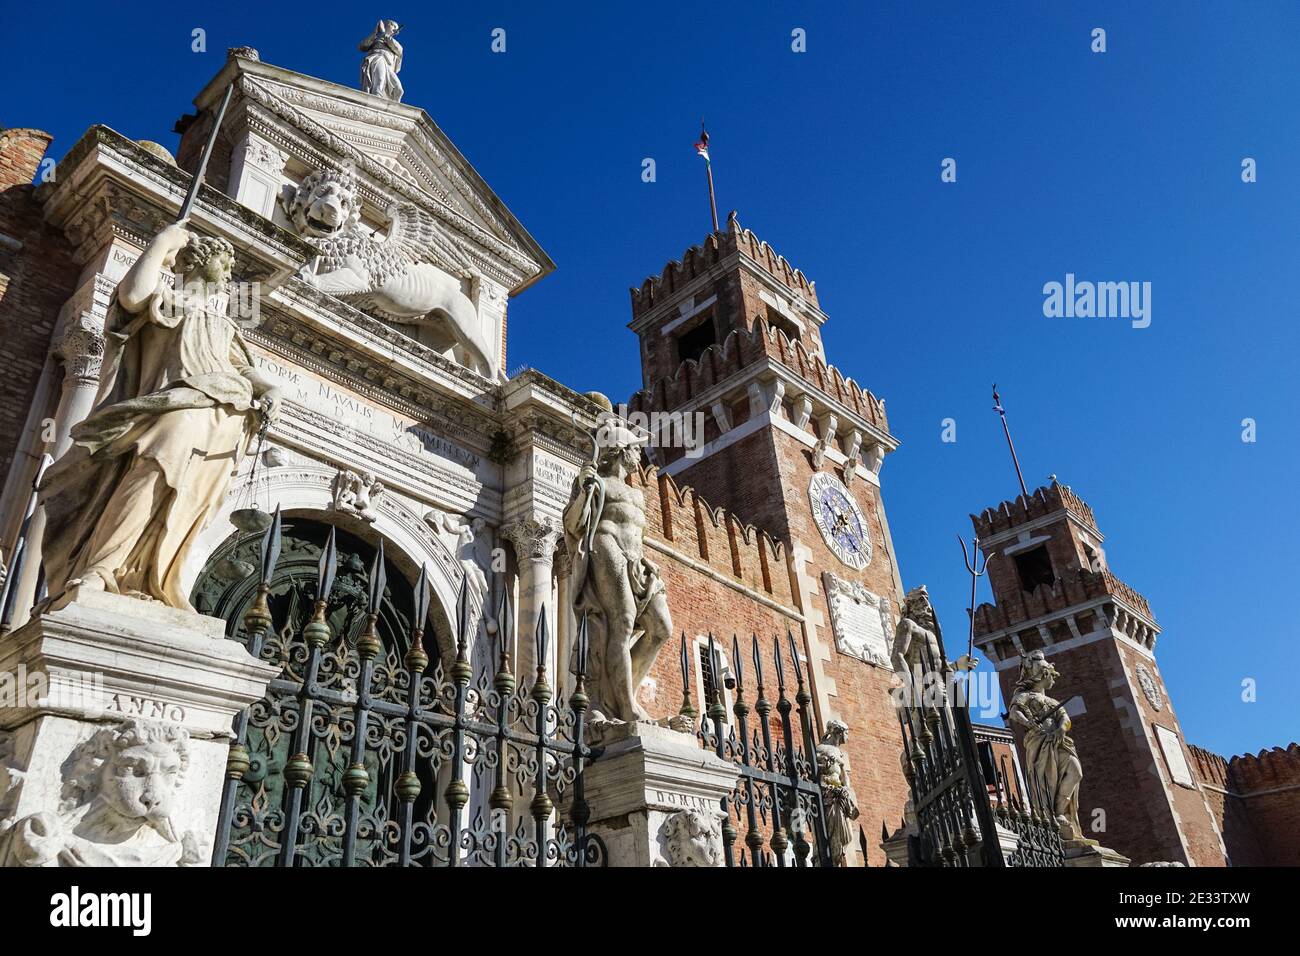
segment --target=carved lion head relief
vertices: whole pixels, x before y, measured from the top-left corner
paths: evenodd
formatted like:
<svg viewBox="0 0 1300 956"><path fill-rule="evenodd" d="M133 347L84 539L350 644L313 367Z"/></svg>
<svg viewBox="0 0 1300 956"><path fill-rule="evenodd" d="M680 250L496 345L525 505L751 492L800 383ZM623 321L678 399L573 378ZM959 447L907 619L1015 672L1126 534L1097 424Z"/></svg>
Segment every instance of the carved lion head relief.
<svg viewBox="0 0 1300 956"><path fill-rule="evenodd" d="M349 166L341 170L323 169L310 173L292 192L284 203L287 215L302 236L314 238L329 238L347 234L360 219L360 204L358 199L355 171Z"/></svg>

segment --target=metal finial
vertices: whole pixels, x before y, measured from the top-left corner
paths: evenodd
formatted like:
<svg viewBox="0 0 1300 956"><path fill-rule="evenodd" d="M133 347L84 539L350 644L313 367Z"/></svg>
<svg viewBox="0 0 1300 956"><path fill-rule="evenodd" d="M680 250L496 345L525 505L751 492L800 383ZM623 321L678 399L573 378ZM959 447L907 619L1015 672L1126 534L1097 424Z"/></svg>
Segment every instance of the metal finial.
<svg viewBox="0 0 1300 956"><path fill-rule="evenodd" d="M514 610L511 590L507 587L503 589L498 613L497 630L501 653L509 653L510 644L514 631Z"/></svg>
<svg viewBox="0 0 1300 956"><path fill-rule="evenodd" d="M322 552L318 565L318 585L316 595L316 600L328 600L337 571L337 560L336 529L331 526L325 547Z"/></svg>
<svg viewBox="0 0 1300 956"><path fill-rule="evenodd" d="M732 657L733 663L734 677L736 684L736 689L738 693L743 693L743 667L742 658L739 650L737 637L733 632L733 650Z"/></svg>
<svg viewBox="0 0 1300 956"><path fill-rule="evenodd" d="M370 602L370 613L378 615L386 583L386 573L383 542L381 538L373 561L370 576L369 598Z"/></svg>
<svg viewBox="0 0 1300 956"><path fill-rule="evenodd" d="M585 610L580 617L577 638L577 656L578 674L585 676L588 665L589 642L588 615Z"/></svg>
<svg viewBox="0 0 1300 956"><path fill-rule="evenodd" d="M799 660L799 656L794 638L791 632L787 629L787 636L793 665L797 683L802 685L804 681L802 667Z"/></svg>
<svg viewBox="0 0 1300 956"><path fill-rule="evenodd" d="M265 534L261 546L261 581L265 584L269 584L281 551L281 532L282 524L281 507L277 506L272 521Z"/></svg>
<svg viewBox="0 0 1300 956"><path fill-rule="evenodd" d="M430 588L427 567L422 563L414 594L414 626L422 630L427 617L430 601Z"/></svg>
<svg viewBox="0 0 1300 956"><path fill-rule="evenodd" d="M535 636L536 658L539 669L544 667L549 637L545 605L543 604L540 610L536 627Z"/></svg>

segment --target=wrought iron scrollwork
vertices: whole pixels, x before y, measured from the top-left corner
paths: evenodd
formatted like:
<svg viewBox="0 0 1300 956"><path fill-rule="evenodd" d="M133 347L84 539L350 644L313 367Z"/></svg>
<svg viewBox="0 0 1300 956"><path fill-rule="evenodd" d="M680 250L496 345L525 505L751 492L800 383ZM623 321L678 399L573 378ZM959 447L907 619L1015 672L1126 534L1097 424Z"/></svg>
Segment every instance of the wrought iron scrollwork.
<svg viewBox="0 0 1300 956"><path fill-rule="evenodd" d="M515 677L509 645L514 616L508 598L503 600L491 666L473 666L470 652L479 628L462 580L452 654L429 655L424 644L430 608L429 584L424 569L410 597L411 617L397 613L381 543L359 590L355 545L344 561L349 574L341 576L338 537L332 527L319 555L314 582L277 572L283 536L279 511L257 548L256 583L242 615L231 621L230 637L244 641L252 654L283 668L262 699L236 718L214 849L214 866L604 866L604 843L586 831L587 813L581 778L592 753L582 738L587 701L581 672L569 700L556 699L541 666L529 687ZM548 640L543 613L535 639L536 660L545 661ZM569 823L558 822L555 805L569 806ZM585 662L585 626L579 639Z"/></svg>

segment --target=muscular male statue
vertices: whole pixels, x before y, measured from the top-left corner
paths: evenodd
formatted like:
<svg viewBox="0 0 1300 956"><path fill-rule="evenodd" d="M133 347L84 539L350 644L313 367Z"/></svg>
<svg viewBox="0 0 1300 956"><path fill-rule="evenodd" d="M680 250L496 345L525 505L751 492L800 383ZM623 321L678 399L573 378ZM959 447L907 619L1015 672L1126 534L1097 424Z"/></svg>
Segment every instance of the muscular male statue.
<svg viewBox="0 0 1300 956"><path fill-rule="evenodd" d="M647 674L659 650L673 633L664 585L656 566L644 557L643 541L646 524L644 494L625 480L638 466L641 445L647 440L611 416L596 430L594 459L581 468L563 517L566 539L571 560L575 615L587 613L591 652L588 673L593 719L630 721L649 718L635 698L636 690Z"/></svg>

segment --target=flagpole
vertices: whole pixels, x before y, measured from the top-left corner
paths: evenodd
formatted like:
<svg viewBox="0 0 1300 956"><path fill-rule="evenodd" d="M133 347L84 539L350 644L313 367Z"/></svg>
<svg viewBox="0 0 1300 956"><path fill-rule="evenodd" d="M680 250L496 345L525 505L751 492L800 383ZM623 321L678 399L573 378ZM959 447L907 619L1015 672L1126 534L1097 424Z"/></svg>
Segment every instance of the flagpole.
<svg viewBox="0 0 1300 956"><path fill-rule="evenodd" d="M707 179L712 218L712 227L714 232L719 232L719 223L716 202L713 177L711 167L711 162L706 162Z"/></svg>
<svg viewBox="0 0 1300 956"><path fill-rule="evenodd" d="M712 228L715 233L719 231L719 223L716 202L714 183L711 166L711 161L708 151L709 136L702 120L701 125L701 139L696 145L697 152L706 160L706 172L708 187L712 220Z"/></svg>

